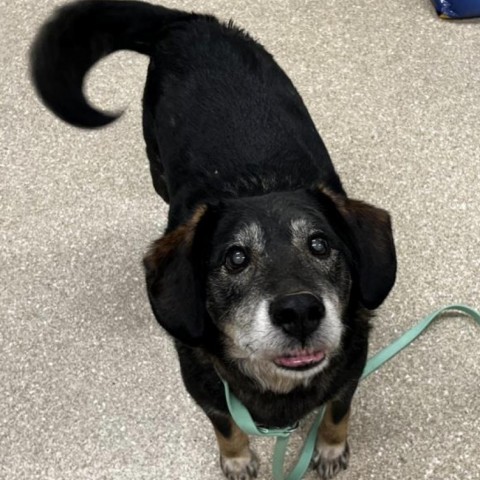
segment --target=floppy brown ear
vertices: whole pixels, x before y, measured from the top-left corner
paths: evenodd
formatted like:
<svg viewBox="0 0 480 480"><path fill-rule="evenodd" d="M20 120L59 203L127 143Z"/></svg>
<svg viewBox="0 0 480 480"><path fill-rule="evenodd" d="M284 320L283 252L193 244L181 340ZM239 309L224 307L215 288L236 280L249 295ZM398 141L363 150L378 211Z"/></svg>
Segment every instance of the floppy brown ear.
<svg viewBox="0 0 480 480"><path fill-rule="evenodd" d="M189 345L198 345L202 340L205 330L206 314L204 292L204 271L201 267L194 244L198 226L205 214L207 207L203 206L198 208L188 222L178 227L153 243L144 260L148 296L154 315L162 327L175 338Z"/></svg>
<svg viewBox="0 0 480 480"><path fill-rule="evenodd" d="M396 255L390 216L387 211L357 200L353 200L331 192L326 189L321 189L321 192L332 200L336 208L347 224L351 233L358 277L360 297L363 305L369 309L375 309L383 302L394 285L396 276Z"/></svg>

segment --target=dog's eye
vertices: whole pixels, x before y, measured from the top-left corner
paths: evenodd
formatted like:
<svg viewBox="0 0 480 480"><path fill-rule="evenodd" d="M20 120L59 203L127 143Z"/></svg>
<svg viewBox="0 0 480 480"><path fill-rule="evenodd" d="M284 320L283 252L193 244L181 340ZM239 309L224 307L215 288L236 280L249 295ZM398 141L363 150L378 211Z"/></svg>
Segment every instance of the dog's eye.
<svg viewBox="0 0 480 480"><path fill-rule="evenodd" d="M228 270L232 272L237 272L243 269L248 265L249 259L246 252L243 248L239 247L231 247L227 252L226 257L225 264Z"/></svg>
<svg viewBox="0 0 480 480"><path fill-rule="evenodd" d="M309 240L309 246L311 253L317 256L327 256L330 252L330 248L328 242L323 238L319 236L312 236Z"/></svg>

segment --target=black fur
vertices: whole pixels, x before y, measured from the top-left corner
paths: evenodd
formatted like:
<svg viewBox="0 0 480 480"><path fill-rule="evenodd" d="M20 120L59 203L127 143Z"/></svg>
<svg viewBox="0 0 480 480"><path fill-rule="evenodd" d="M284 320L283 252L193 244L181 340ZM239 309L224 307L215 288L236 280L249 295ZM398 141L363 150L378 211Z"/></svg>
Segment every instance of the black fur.
<svg viewBox="0 0 480 480"><path fill-rule="evenodd" d="M135 1L96 0L85 1L69 4L57 10L56 14L46 23L39 32L31 50L31 63L33 80L38 93L45 103L54 113L67 122L79 127L88 128L101 127L115 120L119 116L100 112L89 107L82 92L84 77L93 64L105 56L118 50L127 49L148 55L152 54L157 38L161 35L162 29L176 21L187 21L197 16Z"/></svg>
<svg viewBox="0 0 480 480"><path fill-rule="evenodd" d="M85 74L103 56L124 48L150 56L144 99L143 127L154 188L170 206L166 236L154 245L145 260L148 296L157 320L175 339L186 388L224 435L229 435L228 414L218 371L228 380L234 393L244 402L258 423L268 426L291 425L323 403L334 398L338 420L346 413L367 357L370 311L380 305L394 284L396 268L395 253L389 216L385 211L348 199L323 143L301 98L287 76L261 45L231 23L224 25L212 16L192 14L134 1L88 0L61 7L39 32L31 51L32 77L39 96L52 111L66 122L89 129L106 125L118 116L93 110L82 91ZM329 366L308 383L281 394L261 387L258 380L245 374L229 355L223 323L207 305L207 284L211 274L222 268L222 249L233 229L254 219L271 232L278 232L279 238L268 239L271 256L285 259L277 265L270 266L261 286L270 296L311 282L300 274L302 263L284 249L286 224L300 212L305 212L326 231L338 252L339 262L321 278L328 284L337 284L342 304L343 335L340 350L334 355ZM232 287L224 301L238 302L242 294Z"/></svg>

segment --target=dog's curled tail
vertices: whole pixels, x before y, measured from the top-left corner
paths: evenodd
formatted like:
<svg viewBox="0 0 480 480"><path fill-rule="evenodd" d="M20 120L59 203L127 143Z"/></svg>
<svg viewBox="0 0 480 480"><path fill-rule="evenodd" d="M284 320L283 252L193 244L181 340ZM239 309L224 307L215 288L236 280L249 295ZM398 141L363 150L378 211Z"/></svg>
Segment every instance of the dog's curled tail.
<svg viewBox="0 0 480 480"><path fill-rule="evenodd" d="M174 22L192 20L201 16L137 1L97 0L81 0L58 9L39 31L30 51L31 75L37 92L47 107L63 120L78 127L89 128L101 127L110 123L120 116L104 113L93 108L86 99L83 92L84 77L90 68L103 57L118 50L132 50L143 54L150 55L163 29Z"/></svg>

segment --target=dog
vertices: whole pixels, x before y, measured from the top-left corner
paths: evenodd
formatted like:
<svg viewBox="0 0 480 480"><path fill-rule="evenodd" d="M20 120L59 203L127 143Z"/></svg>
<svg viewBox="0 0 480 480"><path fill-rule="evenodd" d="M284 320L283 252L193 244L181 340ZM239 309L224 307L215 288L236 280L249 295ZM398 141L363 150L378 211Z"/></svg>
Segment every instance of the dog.
<svg viewBox="0 0 480 480"><path fill-rule="evenodd" d="M319 429L313 465L321 479L329 479L347 466L350 452L347 437L351 401L366 362L371 317L395 284L396 257L390 216L386 211L347 196L326 149L298 92L270 54L255 40L231 22L223 24L213 16L180 11L137 1L87 0L64 5L40 28L31 48L31 70L34 86L45 105L64 121L82 128L100 128L118 117L92 108L81 90L86 73L101 58L120 49L132 50L150 57L143 102L143 129L154 189L170 206L165 234L153 244L144 259L147 294L156 320L174 339L185 387L213 424L220 452L220 464L226 478L235 480L256 478L259 462L247 439L228 413L221 377L250 412L257 425L280 428L293 424L324 403L327 411Z"/></svg>

